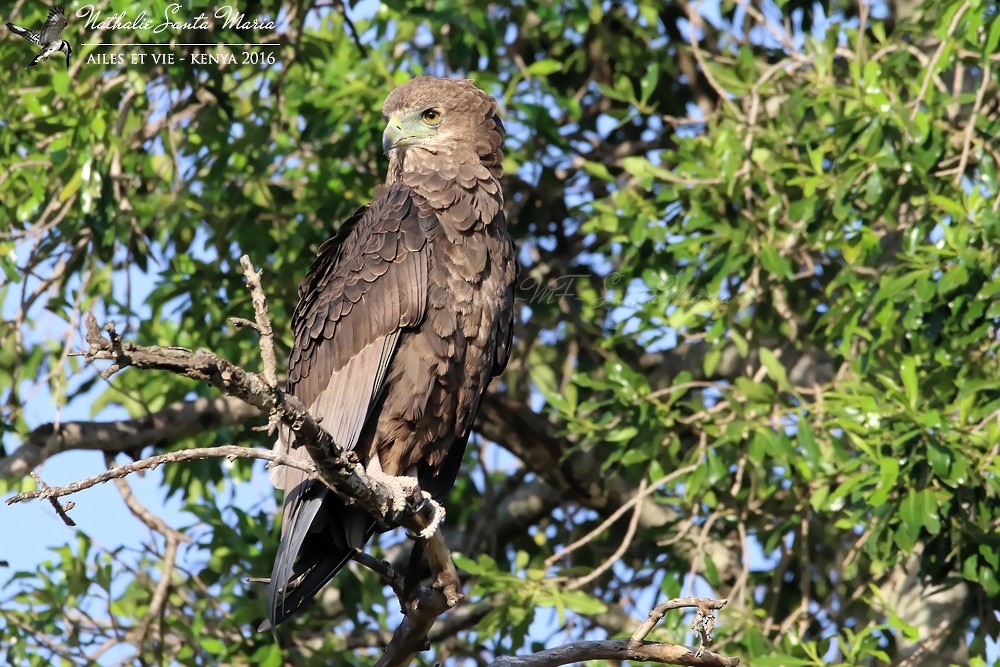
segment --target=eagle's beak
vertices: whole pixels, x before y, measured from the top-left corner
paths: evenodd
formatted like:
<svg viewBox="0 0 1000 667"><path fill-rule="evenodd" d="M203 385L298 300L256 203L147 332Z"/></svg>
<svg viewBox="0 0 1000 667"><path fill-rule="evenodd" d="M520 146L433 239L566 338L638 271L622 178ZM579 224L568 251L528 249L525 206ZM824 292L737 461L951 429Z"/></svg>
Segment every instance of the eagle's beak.
<svg viewBox="0 0 1000 667"><path fill-rule="evenodd" d="M412 117L400 114L400 116L394 115L390 116L383 134L383 148L387 157L392 150L402 147L422 144L437 134L437 128L428 126L418 117Z"/></svg>
<svg viewBox="0 0 1000 667"><path fill-rule="evenodd" d="M394 149L401 139L406 136L401 125L396 119L390 119L383 133L383 146L384 154L388 157L390 151Z"/></svg>

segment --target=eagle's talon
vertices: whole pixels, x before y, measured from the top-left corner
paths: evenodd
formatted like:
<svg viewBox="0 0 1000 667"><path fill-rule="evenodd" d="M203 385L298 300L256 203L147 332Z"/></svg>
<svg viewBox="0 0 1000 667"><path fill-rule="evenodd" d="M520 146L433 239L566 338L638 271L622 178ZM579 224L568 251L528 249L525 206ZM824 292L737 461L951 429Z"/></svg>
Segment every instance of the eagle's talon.
<svg viewBox="0 0 1000 667"><path fill-rule="evenodd" d="M423 499L421 503L422 510L425 503L430 505L432 514L431 519L427 527L422 530L418 535L421 539L428 540L437 532L445 517L445 509L430 496L427 492L423 492Z"/></svg>

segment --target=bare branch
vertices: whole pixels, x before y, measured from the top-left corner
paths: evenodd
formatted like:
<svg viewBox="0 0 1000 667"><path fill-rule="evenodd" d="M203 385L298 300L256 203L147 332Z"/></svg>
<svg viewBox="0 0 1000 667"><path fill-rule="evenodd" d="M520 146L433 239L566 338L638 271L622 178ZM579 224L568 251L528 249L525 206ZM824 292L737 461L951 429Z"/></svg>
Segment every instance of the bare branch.
<svg viewBox="0 0 1000 667"><path fill-rule="evenodd" d="M740 664L740 658L723 656L706 651L699 656L694 649L679 645L651 642L643 642L638 646L630 647L627 640L587 641L576 642L523 657L501 657L490 663L489 667L556 667L567 664L599 660L621 661L626 660L664 664L715 667L734 667Z"/></svg>
<svg viewBox="0 0 1000 667"><path fill-rule="evenodd" d="M597 579L614 566L631 545L639 522L640 510L638 499L646 493L647 481L643 479L636 494L636 500L630 521L624 538L616 549L614 553L601 564L586 575L569 582L566 587L570 590L579 589Z"/></svg>
<svg viewBox="0 0 1000 667"><path fill-rule="evenodd" d="M302 460L268 450L244 447L235 445L220 446L177 451L149 457L123 466L113 468L99 474L64 486L54 487L19 493L6 500L6 504L10 505L33 499L48 499L66 496L115 479L123 478L130 474L143 470L154 469L165 463L216 458L243 458L268 460L304 471L315 479L321 479L313 466Z"/></svg>
<svg viewBox="0 0 1000 667"><path fill-rule="evenodd" d="M432 586L421 589L415 598L407 602L405 616L375 667L404 667L410 664L418 652L428 647L428 634L437 617L454 607L463 597L457 572L444 539L443 532L439 530L424 543L425 554L432 573ZM428 522L425 517L421 516L419 521Z"/></svg>
<svg viewBox="0 0 1000 667"><path fill-rule="evenodd" d="M669 611L680 608L695 607L704 615L709 616L716 610L723 609L728 603L728 599L716 600L697 597L683 597L670 600L654 608L649 614L647 619L628 640L636 645L645 640L648 635Z"/></svg>
<svg viewBox="0 0 1000 667"><path fill-rule="evenodd" d="M260 410L239 399L227 397L210 398L200 397L194 400L175 403L147 416L111 422L63 422L58 427L53 424L42 425L32 431L25 442L8 456L0 459L0 479L23 477L51 456L70 450L94 450L110 452L134 451L148 445L158 446L217 427L240 424L260 415Z"/></svg>
<svg viewBox="0 0 1000 667"><path fill-rule="evenodd" d="M622 505L595 528L579 539L556 552L545 561L545 566L550 567L558 560L592 541L606 529L612 525L631 508L635 506L665 484L679 477L694 471L699 465L693 464L671 472L655 482L647 489L644 483L633 497Z"/></svg>
<svg viewBox="0 0 1000 667"><path fill-rule="evenodd" d="M212 353L175 347L143 346L123 341L115 332L113 323L106 326L107 338L102 334L93 315L86 316L87 338L91 348L82 354L88 361L110 360L114 363L101 374L108 376L126 367L162 370L207 383L268 413L276 411L284 423L309 453L316 465L316 472L323 481L385 523L390 511L390 494L380 482L369 477L355 455L342 450L297 399L268 384L261 376L247 371ZM254 453L254 458L268 458L256 449ZM401 525L398 515L391 524ZM405 508L391 508L394 512L400 512ZM290 465L289 458L279 464Z"/></svg>
<svg viewBox="0 0 1000 667"><path fill-rule="evenodd" d="M49 498L50 502L60 519L69 527L75 527L76 523L68 516L67 511L71 510L75 504L71 502L64 506L54 498ZM31 471L31 476L40 490L45 490L49 488L36 471Z"/></svg>
<svg viewBox="0 0 1000 667"><path fill-rule="evenodd" d="M263 377L272 388L277 386L276 370L277 366L273 345L274 341L273 331L264 294L260 280L260 272L256 271L248 255L244 255L239 259L251 293L252 302L255 310L256 329L260 335L260 348L263 365Z"/></svg>
<svg viewBox="0 0 1000 667"><path fill-rule="evenodd" d="M545 650L526 656L506 656L495 659L489 667L555 667L572 663L599 660L626 660L652 662L663 664L717 667L733 667L740 664L740 658L721 656L703 649L694 649L679 645L645 641L648 635L669 610L695 606L699 612L698 620L704 617L714 619L714 612L727 604L728 600L712 600L707 598L687 597L674 599L660 605L651 611L648 618L629 639L615 640L574 642L560 647Z"/></svg>

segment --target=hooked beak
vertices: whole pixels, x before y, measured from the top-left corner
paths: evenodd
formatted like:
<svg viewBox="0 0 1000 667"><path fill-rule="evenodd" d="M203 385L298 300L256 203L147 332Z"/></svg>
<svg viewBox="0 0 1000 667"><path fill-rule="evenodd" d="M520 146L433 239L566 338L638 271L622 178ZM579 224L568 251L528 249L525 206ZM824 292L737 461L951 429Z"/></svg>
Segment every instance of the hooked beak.
<svg viewBox="0 0 1000 667"><path fill-rule="evenodd" d="M434 137L437 132L437 128L427 127L422 120L402 118L394 115L389 117L388 122L383 134L383 149L387 158L392 150L408 146L424 144L428 140Z"/></svg>
<svg viewBox="0 0 1000 667"><path fill-rule="evenodd" d="M383 146L384 154L388 157L391 150L397 147L400 141L405 135L399 122L391 118L383 133Z"/></svg>

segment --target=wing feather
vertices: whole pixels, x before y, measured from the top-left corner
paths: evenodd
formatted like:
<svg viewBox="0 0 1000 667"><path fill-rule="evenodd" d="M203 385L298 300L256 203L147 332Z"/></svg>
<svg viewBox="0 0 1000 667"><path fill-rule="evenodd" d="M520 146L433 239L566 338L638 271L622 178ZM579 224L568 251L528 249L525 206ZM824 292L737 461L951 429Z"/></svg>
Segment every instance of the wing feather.
<svg viewBox="0 0 1000 667"><path fill-rule="evenodd" d="M39 42L44 44L60 39L61 34L67 25L64 8L64 5L54 5L49 11L39 35Z"/></svg>
<svg viewBox="0 0 1000 667"><path fill-rule="evenodd" d="M429 253L428 247L436 222L433 212L401 184L391 188L343 224L336 237L324 243L299 292L300 300L292 316L294 343L290 357L288 391L302 402L341 448L353 450L365 433L370 433L382 388L402 331L421 323L426 313ZM371 517L351 515L327 489L293 468L272 470L272 481L285 492L282 539L271 580L271 612L267 626L276 625L312 596L372 534ZM283 429L275 448L301 460L312 460L304 447L289 447L289 433Z"/></svg>

